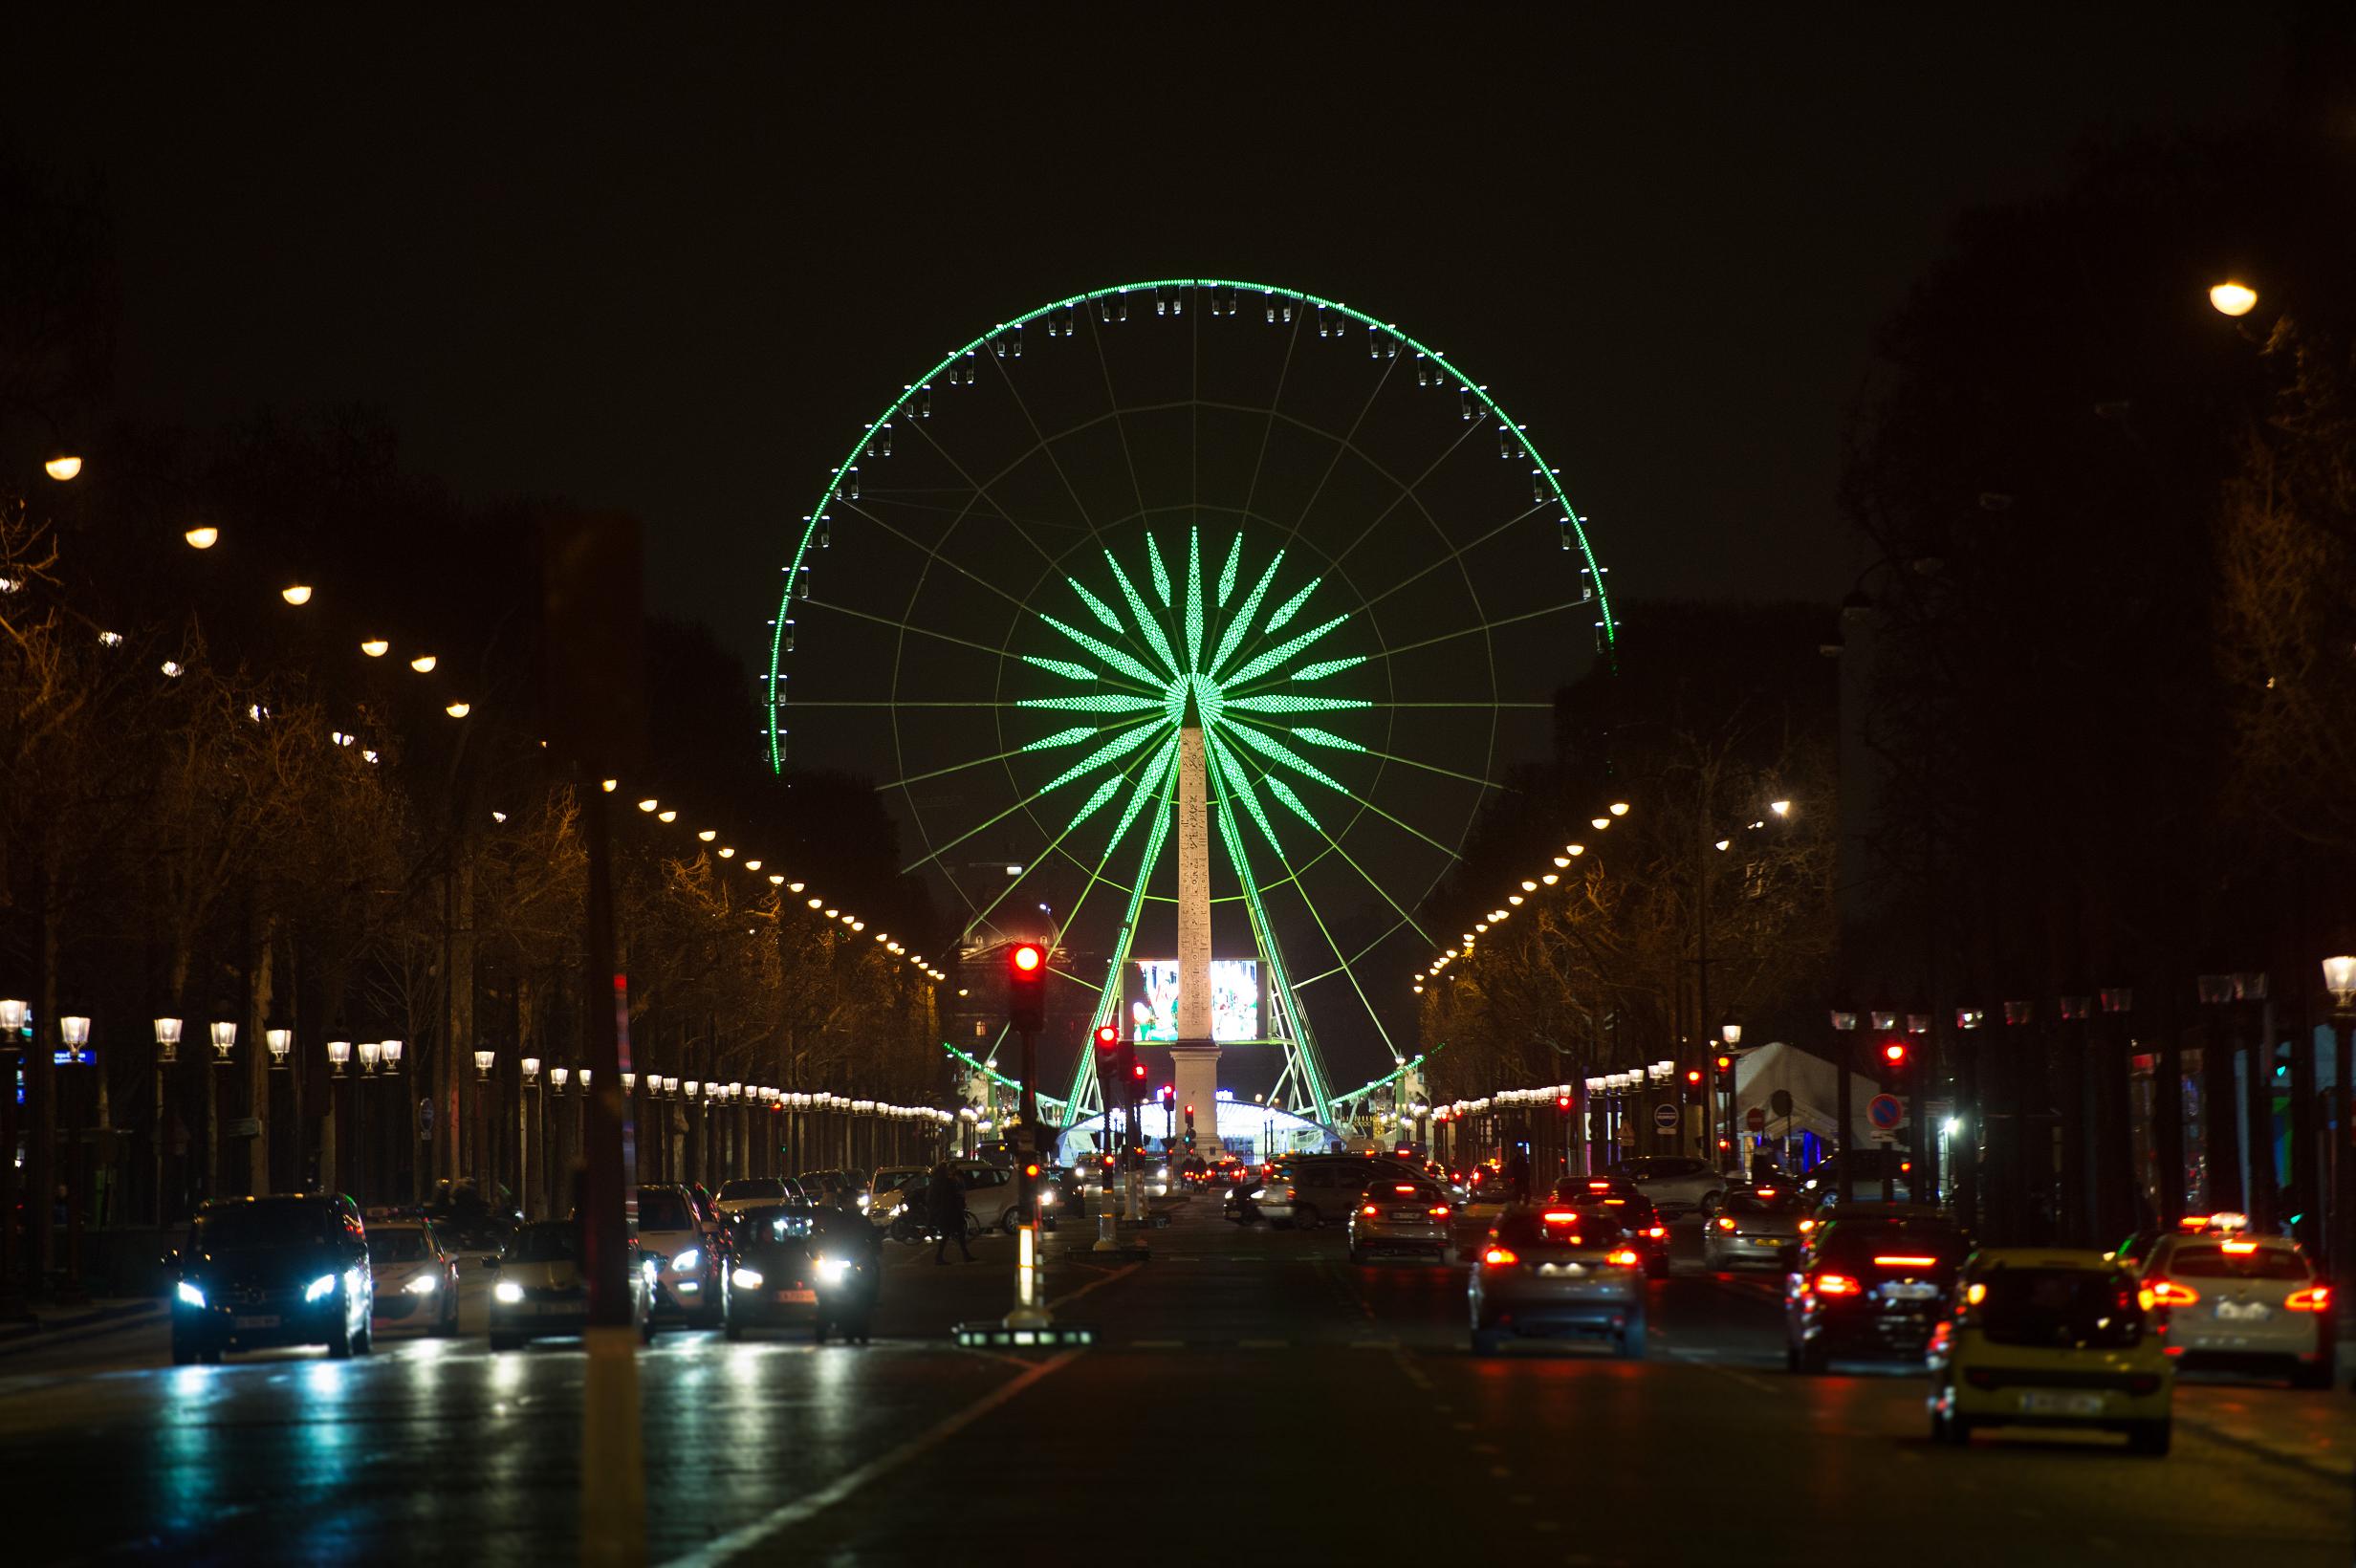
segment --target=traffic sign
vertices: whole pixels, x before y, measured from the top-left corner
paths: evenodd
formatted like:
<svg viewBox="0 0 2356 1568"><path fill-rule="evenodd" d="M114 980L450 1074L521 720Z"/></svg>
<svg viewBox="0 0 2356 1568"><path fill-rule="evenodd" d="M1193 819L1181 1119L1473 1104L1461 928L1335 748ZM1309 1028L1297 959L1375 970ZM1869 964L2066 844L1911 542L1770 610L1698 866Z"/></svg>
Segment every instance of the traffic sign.
<svg viewBox="0 0 2356 1568"><path fill-rule="evenodd" d="M1657 1128L1666 1131L1674 1129L1678 1121L1678 1108L1673 1102L1662 1102L1655 1105L1653 1119Z"/></svg>
<svg viewBox="0 0 2356 1568"><path fill-rule="evenodd" d="M1896 1097L1888 1094L1876 1094L1868 1103L1867 1114L1870 1124L1878 1131L1890 1132L1904 1124L1906 1118L1905 1104Z"/></svg>
<svg viewBox="0 0 2356 1568"><path fill-rule="evenodd" d="M1746 1110L1744 1120L1746 1131L1756 1134L1765 1132L1767 1121L1766 1111L1762 1107L1755 1106Z"/></svg>

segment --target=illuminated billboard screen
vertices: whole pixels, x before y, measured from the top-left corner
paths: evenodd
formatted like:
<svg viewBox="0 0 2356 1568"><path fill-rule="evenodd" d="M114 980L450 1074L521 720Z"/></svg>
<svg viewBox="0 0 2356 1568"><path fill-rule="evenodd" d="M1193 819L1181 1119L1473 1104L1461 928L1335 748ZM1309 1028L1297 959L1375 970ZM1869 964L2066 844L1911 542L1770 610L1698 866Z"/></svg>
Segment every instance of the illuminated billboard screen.
<svg viewBox="0 0 2356 1568"><path fill-rule="evenodd" d="M1212 993L1212 1038L1216 1041L1243 1041L1262 1038L1259 1016L1259 973L1257 960L1214 960L1210 966ZM1177 1041L1179 966L1175 961L1138 961L1138 989L1129 1001L1134 1038L1140 1041L1166 1043Z"/></svg>

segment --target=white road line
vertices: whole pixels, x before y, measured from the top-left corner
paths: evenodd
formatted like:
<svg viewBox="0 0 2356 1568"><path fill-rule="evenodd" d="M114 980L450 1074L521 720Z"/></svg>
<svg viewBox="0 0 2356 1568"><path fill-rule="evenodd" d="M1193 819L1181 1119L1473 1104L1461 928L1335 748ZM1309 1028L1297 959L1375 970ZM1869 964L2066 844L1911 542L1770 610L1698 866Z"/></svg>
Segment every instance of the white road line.
<svg viewBox="0 0 2356 1568"><path fill-rule="evenodd" d="M670 1561L670 1568L705 1568L723 1563L787 1528L810 1518L853 1496L869 1484L908 1463L1071 1362L1081 1353L1069 1349L1039 1363L907 1442L858 1467L823 1488Z"/></svg>

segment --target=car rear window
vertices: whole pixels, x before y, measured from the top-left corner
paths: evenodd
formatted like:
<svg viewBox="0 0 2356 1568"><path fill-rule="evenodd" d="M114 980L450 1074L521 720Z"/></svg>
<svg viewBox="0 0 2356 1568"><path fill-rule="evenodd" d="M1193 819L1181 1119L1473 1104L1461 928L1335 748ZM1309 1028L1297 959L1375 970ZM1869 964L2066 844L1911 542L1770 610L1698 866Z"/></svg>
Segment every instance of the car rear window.
<svg viewBox="0 0 2356 1568"><path fill-rule="evenodd" d="M1735 1194L1728 1197L1722 1206L1724 1210L1733 1214L1751 1215L1789 1214L1797 1211L1799 1206L1793 1201L1780 1198L1769 1200L1747 1194Z"/></svg>
<svg viewBox="0 0 2356 1568"><path fill-rule="evenodd" d="M1384 1182L1371 1185L1362 1195L1369 1205L1427 1207L1445 1203L1445 1197L1436 1187L1428 1183Z"/></svg>
<svg viewBox="0 0 2356 1568"><path fill-rule="evenodd" d="M2234 1252L2216 1244L2181 1247L2172 1252L2164 1266L2169 1274L2189 1277L2306 1280L2313 1276L2307 1260L2292 1248L2258 1245L2249 1252Z"/></svg>
<svg viewBox="0 0 2356 1568"><path fill-rule="evenodd" d="M1881 1254L1931 1255L1944 1261L1955 1261L1964 1250L1963 1238L1952 1225L1940 1220L1918 1219L1910 1220L1836 1220L1819 1242L1821 1255L1858 1262Z"/></svg>
<svg viewBox="0 0 2356 1568"><path fill-rule="evenodd" d="M2143 1330L2143 1316L2136 1298L2136 1284L2123 1275L2083 1269L2003 1268L1992 1270L1969 1288L1981 1296L1973 1306L1981 1331L1992 1343L2042 1348L2123 1348L2139 1342Z"/></svg>
<svg viewBox="0 0 2356 1568"><path fill-rule="evenodd" d="M1604 1214L1577 1209L1557 1209L1544 1210L1527 1210L1506 1215L1498 1225L1499 1239L1509 1246L1534 1246L1541 1244L1607 1248L1624 1238L1625 1230L1617 1220Z"/></svg>
<svg viewBox="0 0 2356 1568"><path fill-rule="evenodd" d="M695 1228L685 1200L676 1193L642 1190L639 1196L639 1223L642 1230L654 1231L687 1230Z"/></svg>

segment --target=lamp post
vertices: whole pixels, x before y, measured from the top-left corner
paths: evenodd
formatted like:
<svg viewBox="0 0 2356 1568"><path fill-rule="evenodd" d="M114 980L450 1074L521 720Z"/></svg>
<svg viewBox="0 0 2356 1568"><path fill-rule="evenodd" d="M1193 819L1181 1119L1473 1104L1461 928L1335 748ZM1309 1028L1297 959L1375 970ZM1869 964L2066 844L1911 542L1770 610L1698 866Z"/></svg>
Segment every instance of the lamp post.
<svg viewBox="0 0 2356 1568"><path fill-rule="evenodd" d="M337 1029L323 1046L332 1070L329 1086L329 1143L323 1154L322 1182L339 1189L348 1186L352 1160L348 1146L356 1141L351 1090L343 1084L354 1051L353 1043Z"/></svg>
<svg viewBox="0 0 2356 1568"><path fill-rule="evenodd" d="M539 1078L542 1059L534 1055L519 1057L518 1148L519 1203L527 1220L538 1217L536 1199L538 1187L536 1165L541 1155L541 1141L538 1128L534 1125L535 1109L540 1104Z"/></svg>
<svg viewBox="0 0 2356 1568"><path fill-rule="evenodd" d="M1837 1187L1838 1200L1844 1206L1853 1201L1855 1163L1852 1148L1852 1109L1851 1060L1853 1036L1860 1020L1855 1010L1837 1008L1830 1012L1830 1023L1835 1034L1836 1111L1838 1146L1841 1159Z"/></svg>
<svg viewBox="0 0 2356 1568"><path fill-rule="evenodd" d="M206 1074L205 1097L206 1114L206 1165L205 1197L220 1196L220 1091L221 1080L217 1072ZM220 1017L209 1023L208 1032L214 1054L212 1064L217 1070L230 1067L239 1026L233 1018Z"/></svg>
<svg viewBox="0 0 2356 1568"><path fill-rule="evenodd" d="M476 1049L471 1055L477 1073L475 1092L475 1165L478 1192L486 1204L495 1209L497 1203L497 1186L495 1169L491 1155L491 1100L492 1097L491 1073L497 1054L491 1049Z"/></svg>
<svg viewBox="0 0 2356 1568"><path fill-rule="evenodd" d="M6 1087L0 1095L0 1302L14 1307L18 1288L13 1215L17 1212L17 1175L14 1152L17 1144L16 1078L22 1053L22 1033L29 1004L22 999L0 997L0 1084Z"/></svg>
<svg viewBox="0 0 2356 1568"><path fill-rule="evenodd" d="M59 1078L61 1086L72 1085L64 1099L67 1109L69 1207L64 1300L83 1300L83 1235L89 1201L89 1158L85 1133L87 1075L78 1070L86 1065L91 1021L85 1014L63 1014L57 1019L65 1071ZM4 1152L12 1160L13 1148Z"/></svg>
<svg viewBox="0 0 2356 1568"><path fill-rule="evenodd" d="M1710 1087L1712 1121L1723 1126L1718 1135L1728 1155L1720 1161L1722 1172L1733 1155L1736 1134L1734 1117L1735 1087L1733 1069L1729 1069L1723 1083L1717 1082L1715 1074L1705 1075L1705 1083ZM1744 1031L1741 1021L1730 1010L1722 1018L1718 1027L1719 1036L1728 1053L1737 1052L1741 1044Z"/></svg>
<svg viewBox="0 0 2356 1568"><path fill-rule="evenodd" d="M1971 1074L1968 1093L1958 1094L1960 1125L1950 1139L1950 1153L1958 1214L1967 1231L1977 1231L1982 1192L1980 1151L1984 1144L1986 1076L1984 1052L1969 1044L1958 1049L1958 1071ZM1959 1034L1974 1034L1986 1021L1983 1009L1959 1007L1954 1012L1954 1025Z"/></svg>

